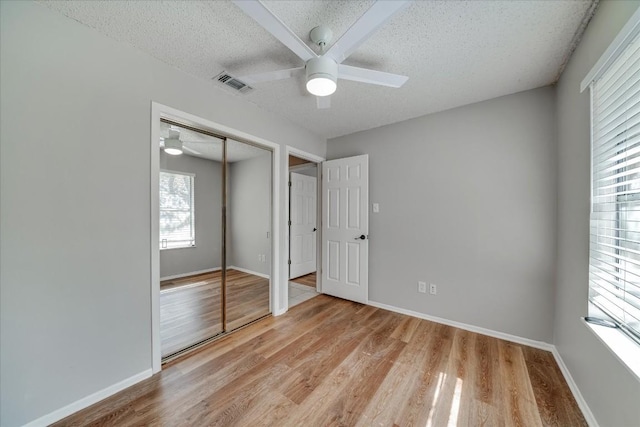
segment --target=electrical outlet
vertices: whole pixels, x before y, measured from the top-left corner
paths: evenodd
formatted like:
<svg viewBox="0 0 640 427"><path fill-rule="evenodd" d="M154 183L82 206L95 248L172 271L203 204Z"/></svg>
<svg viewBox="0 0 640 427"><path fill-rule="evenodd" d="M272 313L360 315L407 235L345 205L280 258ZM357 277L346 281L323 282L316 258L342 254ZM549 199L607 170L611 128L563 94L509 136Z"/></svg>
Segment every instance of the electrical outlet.
<svg viewBox="0 0 640 427"><path fill-rule="evenodd" d="M262 260L262 255L260 254L258 254L258 261L261 262Z"/></svg>
<svg viewBox="0 0 640 427"><path fill-rule="evenodd" d="M372 207L373 213L379 213L379 204L377 203L373 203Z"/></svg>
<svg viewBox="0 0 640 427"><path fill-rule="evenodd" d="M418 284L418 292L421 293L426 293L426 282L419 281Z"/></svg>
<svg viewBox="0 0 640 427"><path fill-rule="evenodd" d="M430 284L429 287L429 293L432 295L436 295L437 293L437 288L436 284Z"/></svg>

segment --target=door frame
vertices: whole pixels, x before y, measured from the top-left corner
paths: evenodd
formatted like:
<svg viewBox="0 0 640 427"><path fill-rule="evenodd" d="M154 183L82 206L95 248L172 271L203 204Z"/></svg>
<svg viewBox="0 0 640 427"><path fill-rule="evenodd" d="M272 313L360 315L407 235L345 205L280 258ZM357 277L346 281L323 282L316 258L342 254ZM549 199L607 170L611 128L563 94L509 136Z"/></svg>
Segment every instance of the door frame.
<svg viewBox="0 0 640 427"><path fill-rule="evenodd" d="M151 155L150 172L151 200L150 206L151 227L150 231L151 277L150 289L151 305L151 338L152 372L157 373L162 369L161 360L160 317L160 266L159 233L159 183L160 161L159 147L160 133L160 119L163 118L183 123L187 125L220 134L239 141L249 143L272 151L271 247L270 310L274 315L284 313L288 308L288 281L281 281L280 237L280 178L281 172L280 161L281 145L270 141L238 130L182 111L156 102L151 102L151 127L150 150ZM279 303L283 291L285 296L285 306L281 307Z"/></svg>
<svg viewBox="0 0 640 427"><path fill-rule="evenodd" d="M318 236L316 240L316 266L317 270L316 289L321 294L321 285L320 274L322 263L321 250L322 234L320 225L322 217L318 216L322 213L321 197L322 191L321 183L322 163L327 159L287 145L285 146L286 172L287 180L286 187L287 191L284 192L286 215L284 246L282 270L284 274L286 285L283 294L284 302L287 312L288 308L288 299L289 267L288 262L290 254L290 230L288 224L290 220L290 193L288 185L290 179L289 154L294 156L307 160L316 164L317 177L317 191L316 216L318 224Z"/></svg>

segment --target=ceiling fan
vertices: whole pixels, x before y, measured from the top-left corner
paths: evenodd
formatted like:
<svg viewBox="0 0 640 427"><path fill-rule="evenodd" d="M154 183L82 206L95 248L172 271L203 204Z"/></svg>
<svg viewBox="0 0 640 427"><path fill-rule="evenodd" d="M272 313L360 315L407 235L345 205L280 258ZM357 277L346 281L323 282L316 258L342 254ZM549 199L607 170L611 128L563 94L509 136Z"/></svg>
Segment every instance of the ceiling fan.
<svg viewBox="0 0 640 427"><path fill-rule="evenodd" d="M324 26L314 27L310 33L310 40L320 47L321 55L317 54L259 0L232 0L236 5L305 62L305 66L239 77L239 79L250 85L263 82L285 79L306 72L306 87L308 92L316 96L318 108L330 108L330 95L336 91L338 78L348 80L396 88L401 87L409 77L341 64L350 55L372 34L396 13L408 4L408 0L377 1L325 52L326 47L331 41L332 33L330 29Z"/></svg>
<svg viewBox="0 0 640 427"><path fill-rule="evenodd" d="M160 146L164 151L166 153L172 155L181 155L185 151L189 152L196 155L201 155L201 153L185 145L185 143L192 145L200 142L188 141L184 142L181 137L181 133L179 129L172 125L167 130L167 136L161 137L161 142Z"/></svg>

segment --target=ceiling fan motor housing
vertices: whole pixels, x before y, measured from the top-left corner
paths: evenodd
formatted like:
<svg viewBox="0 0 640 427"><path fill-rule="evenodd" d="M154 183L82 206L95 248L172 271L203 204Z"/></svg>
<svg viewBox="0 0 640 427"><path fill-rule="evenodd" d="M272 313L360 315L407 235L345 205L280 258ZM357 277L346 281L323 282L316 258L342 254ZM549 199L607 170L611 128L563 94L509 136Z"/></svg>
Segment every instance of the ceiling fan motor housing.
<svg viewBox="0 0 640 427"><path fill-rule="evenodd" d="M317 57L309 60L306 64L307 89L310 85L314 79L326 79L334 82L332 94L335 89L335 85L337 82L338 64L333 60L326 57ZM319 96L324 96L318 94L314 93ZM314 92L311 89L310 93ZM330 93L325 94L329 95Z"/></svg>

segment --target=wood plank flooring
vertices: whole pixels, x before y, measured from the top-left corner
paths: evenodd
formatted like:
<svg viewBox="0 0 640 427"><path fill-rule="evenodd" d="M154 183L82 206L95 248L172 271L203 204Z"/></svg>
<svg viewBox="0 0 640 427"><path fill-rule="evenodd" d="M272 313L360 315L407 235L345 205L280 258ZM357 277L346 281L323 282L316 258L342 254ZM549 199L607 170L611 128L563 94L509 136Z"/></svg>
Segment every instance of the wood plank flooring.
<svg viewBox="0 0 640 427"><path fill-rule="evenodd" d="M196 353L168 364L163 371L140 383L59 422L57 426L124 426L157 425L186 426L436 426L583 426L587 425L552 355L547 352L443 325L327 296L320 295L295 307L283 316L266 318L205 347Z"/></svg>
<svg viewBox="0 0 640 427"><path fill-rule="evenodd" d="M312 287L315 289L316 287L316 272L315 272L296 278L289 280L292 282Z"/></svg>
<svg viewBox="0 0 640 427"><path fill-rule="evenodd" d="M178 279L169 280L161 282L160 303L160 315L161 353L163 357L170 355L180 350L214 336L222 332L221 315L221 272L217 271ZM227 273L227 330L233 330L263 316L269 314L269 279L230 269Z"/></svg>

